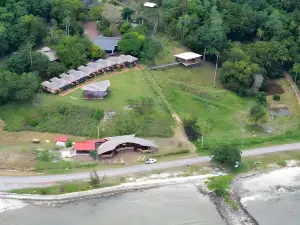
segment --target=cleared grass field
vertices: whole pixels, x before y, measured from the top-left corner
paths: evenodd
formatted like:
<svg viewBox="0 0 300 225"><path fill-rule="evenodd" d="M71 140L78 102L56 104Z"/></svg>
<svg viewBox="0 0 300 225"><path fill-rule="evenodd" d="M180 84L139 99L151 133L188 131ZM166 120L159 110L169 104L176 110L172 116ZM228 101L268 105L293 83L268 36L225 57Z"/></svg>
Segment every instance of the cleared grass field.
<svg viewBox="0 0 300 225"><path fill-rule="evenodd" d="M43 102L52 103L72 103L73 105L77 105L94 108L98 108L106 110L119 110L127 105L127 100L141 96L146 97L150 97L159 103L159 99L155 98L155 93L151 90L143 73L139 71L131 71L127 72L122 72L122 73L110 76L110 73L108 73L103 76L99 76L93 79L88 80L88 82L108 80L112 83L108 94L104 99L100 100L84 100L82 96L83 92L81 89L78 89L65 96L53 95L45 93L46 94L40 94L39 96Z"/></svg>
<svg viewBox="0 0 300 225"><path fill-rule="evenodd" d="M199 67L188 69L181 67L158 71L152 71L153 75L171 104L182 119L196 116L203 132L203 125L209 121L209 128L204 135L204 142L205 146L214 146L220 144L229 144L240 145L242 141L242 128L244 125L245 131L245 145L249 145L262 143L268 139L273 139L277 135L284 135L284 132L297 130L299 123L300 109L295 96L293 92L288 91L289 85L285 79L277 80L286 92L282 94L281 103L287 105L292 112L292 116L272 118L268 117L266 122L258 125L254 125L248 122L247 117L250 109L255 103L254 98L243 98L230 91L223 89L218 80L215 89L213 86L213 80L214 68L212 64L204 62ZM274 131L271 136L265 131L270 128ZM267 100L270 102L271 95Z"/></svg>

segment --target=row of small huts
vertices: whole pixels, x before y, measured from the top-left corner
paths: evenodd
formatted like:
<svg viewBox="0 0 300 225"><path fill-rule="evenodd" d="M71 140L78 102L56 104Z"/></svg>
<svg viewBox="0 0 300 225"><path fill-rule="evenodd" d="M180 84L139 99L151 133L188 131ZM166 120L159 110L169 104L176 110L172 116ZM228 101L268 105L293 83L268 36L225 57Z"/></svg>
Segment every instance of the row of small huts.
<svg viewBox="0 0 300 225"><path fill-rule="evenodd" d="M109 71L113 71L116 68L123 68L127 66L136 66L137 58L130 55L121 55L114 57L110 57L107 59L100 59L94 62L90 62L83 66L78 67L77 70L71 70L49 80L50 81L45 81L41 83L43 89L54 94L58 93L64 90L66 90L77 84L85 81L90 78L104 73Z"/></svg>

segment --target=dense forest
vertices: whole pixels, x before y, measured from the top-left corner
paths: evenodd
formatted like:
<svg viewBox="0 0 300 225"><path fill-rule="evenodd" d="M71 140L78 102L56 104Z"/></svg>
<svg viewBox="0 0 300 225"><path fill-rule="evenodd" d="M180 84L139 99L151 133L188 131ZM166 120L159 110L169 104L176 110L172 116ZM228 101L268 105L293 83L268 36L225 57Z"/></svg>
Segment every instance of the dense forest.
<svg viewBox="0 0 300 225"><path fill-rule="evenodd" d="M253 83L255 74L260 74L267 78L276 78L282 76L284 71L292 71L295 81L300 70L300 44L300 1L294 0L187 0L165 0L162 2L163 10L162 26L170 36L175 38L196 52L203 53L205 59L215 60L219 57L222 64L220 76L221 81L226 87L244 95Z"/></svg>
<svg viewBox="0 0 300 225"><path fill-rule="evenodd" d="M254 82L256 75L263 77L264 82L270 78L277 78L283 75L284 71L289 71L295 79L296 83L300 84L297 78L300 71L300 2L296 0L164 0L158 3L159 7L153 17L143 15L146 11L141 7L136 7L136 11L129 8L120 9L117 2L122 3L122 1L104 1L96 6L92 6L89 12L81 0L1 0L0 5L0 57L7 58L1 65L0 74L0 104L10 101L28 99L39 90L39 83L41 79L50 78L93 59L104 57L104 53L89 41L83 34L82 23L89 20L98 21L98 27L107 36L114 35L109 26L114 23L123 35L118 48L123 52L138 56L144 62L154 62L155 56L162 50L163 46L155 35L151 35L153 28L170 39L177 40L192 50L203 55L203 60L217 61L220 67L220 79L225 87L234 91L241 95L247 95ZM49 62L45 56L35 50L44 45L54 48L62 62ZM144 23L132 29L131 22Z"/></svg>

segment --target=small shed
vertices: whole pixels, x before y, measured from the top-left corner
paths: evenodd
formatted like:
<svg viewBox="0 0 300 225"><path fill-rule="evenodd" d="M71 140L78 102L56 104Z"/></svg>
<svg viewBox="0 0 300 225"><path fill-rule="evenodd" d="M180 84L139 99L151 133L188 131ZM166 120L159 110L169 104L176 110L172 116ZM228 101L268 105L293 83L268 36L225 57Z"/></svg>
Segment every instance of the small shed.
<svg viewBox="0 0 300 225"><path fill-rule="evenodd" d="M68 139L66 136L58 136L60 137L56 137L56 146L66 147L66 143Z"/></svg>
<svg viewBox="0 0 300 225"><path fill-rule="evenodd" d="M56 51L51 49L48 47L44 47L41 49L37 51L41 53L46 56L47 56L50 62L55 61L57 61L59 59L57 55L56 56Z"/></svg>
<svg viewBox="0 0 300 225"><path fill-rule="evenodd" d="M118 43L121 39L121 37L108 37L98 36L97 38L96 36L93 42L95 44L101 49L109 53L113 54L117 49Z"/></svg>
<svg viewBox="0 0 300 225"><path fill-rule="evenodd" d="M144 7L153 8L157 7L157 4L155 3L149 2L145 2L147 3L144 3L143 7L144 5Z"/></svg>
<svg viewBox="0 0 300 225"><path fill-rule="evenodd" d="M103 99L108 93L108 92L110 85L110 81L108 80L103 80L105 81L97 82L85 86L82 88L83 92L83 98L86 99Z"/></svg>
<svg viewBox="0 0 300 225"><path fill-rule="evenodd" d="M198 64L200 64L202 55L192 52L186 52L184 53L183 53L175 55L175 57L176 61L181 63L182 65L186 66L190 66Z"/></svg>

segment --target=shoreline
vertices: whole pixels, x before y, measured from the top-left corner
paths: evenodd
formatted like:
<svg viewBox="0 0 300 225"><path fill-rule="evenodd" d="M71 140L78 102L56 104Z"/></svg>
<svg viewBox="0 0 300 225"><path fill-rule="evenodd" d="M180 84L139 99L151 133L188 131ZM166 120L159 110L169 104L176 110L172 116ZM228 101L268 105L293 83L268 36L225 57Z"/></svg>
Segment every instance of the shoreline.
<svg viewBox="0 0 300 225"><path fill-rule="evenodd" d="M130 192L138 191L142 191L150 189L174 185L185 184L190 183L198 185L204 184L205 180L210 177L223 175L225 174L220 173L218 174L198 175L194 176L180 177L161 179L145 180L147 181L130 182L124 183L120 185L90 190L80 192L76 192L56 195L39 195L21 194L17 194L4 192L0 192L0 199L7 199L20 200L29 202L34 203L40 202L41 204L45 203L45 204L65 203L79 200L83 200L98 197L103 197L125 193Z"/></svg>
<svg viewBox="0 0 300 225"><path fill-rule="evenodd" d="M54 207L62 204L79 201L87 200L93 198L100 198L132 192L142 192L150 189L175 185L188 184L194 184L200 193L209 197L210 201L214 204L222 219L229 225L259 225L254 216L248 211L246 202L257 199L253 196L265 193L270 195L273 193L285 193L280 191L283 189L288 192L300 188L300 167L296 165L284 167L269 167L268 169L255 172L249 172L245 174L237 175L233 180L228 192L228 196L236 205L237 209L235 209L227 202L225 197L219 197L213 192L207 189L205 182L209 177L226 175L220 172L204 175L198 175L183 177L162 176L151 179L151 177L146 177L115 186L84 191L55 195L41 195L19 194L0 192L0 213L8 210L21 208L27 205L28 203L40 206L50 206Z"/></svg>

